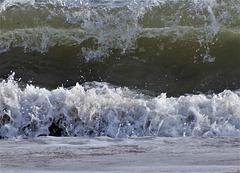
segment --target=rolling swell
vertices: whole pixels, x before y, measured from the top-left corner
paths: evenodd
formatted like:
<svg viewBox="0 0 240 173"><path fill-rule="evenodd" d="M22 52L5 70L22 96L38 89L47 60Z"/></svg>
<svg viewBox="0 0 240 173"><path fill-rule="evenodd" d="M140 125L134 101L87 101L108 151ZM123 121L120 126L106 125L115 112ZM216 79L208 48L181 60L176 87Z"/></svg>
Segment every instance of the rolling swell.
<svg viewBox="0 0 240 173"><path fill-rule="evenodd" d="M1 1L1 29L0 44L1 68L1 78L6 79L11 71L17 72L15 78L20 78L25 83L30 82L41 87L54 88L63 85L68 87L73 85L77 82L96 81L105 81L115 85L123 86L145 90L155 95L166 92L170 95L180 95L186 93L207 92L220 92L226 89L239 89L240 79L239 36L239 1L198 1L194 2L182 1L110 1L102 2L80 1L29 1ZM44 78L47 74L48 79Z"/></svg>

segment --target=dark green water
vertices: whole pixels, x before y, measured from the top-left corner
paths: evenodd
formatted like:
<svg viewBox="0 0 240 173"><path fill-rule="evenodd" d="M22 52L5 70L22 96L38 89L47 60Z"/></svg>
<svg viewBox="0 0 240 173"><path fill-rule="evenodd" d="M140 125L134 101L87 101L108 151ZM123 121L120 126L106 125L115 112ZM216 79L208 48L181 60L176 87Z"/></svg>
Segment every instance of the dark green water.
<svg viewBox="0 0 240 173"><path fill-rule="evenodd" d="M124 54L119 50L115 50L107 57L101 57L94 60L86 61L84 56L78 55L82 45L78 46L55 46L49 49L48 52L42 53L35 51L25 53L22 48L11 48L11 50L1 54L0 62L1 66L0 77L7 78L11 71L16 72L16 79L21 78L22 83L31 83L35 85L52 89L62 85L68 87L75 85L76 82L82 83L92 81L104 81L119 86L126 86L132 89L139 89L150 94L158 95L165 92L171 95L181 95L185 93L207 92L220 92L226 89L237 90L240 85L240 73L239 38L237 33L225 32L217 35L218 41L212 46L210 46L211 56L215 58L214 62L203 61L201 58L193 58L205 52L195 52L198 46L194 40L184 39L169 43L167 38L156 37L152 38L141 37L136 40L136 48ZM163 44L166 48L161 50L160 44Z"/></svg>
<svg viewBox="0 0 240 173"><path fill-rule="evenodd" d="M0 48L2 52L0 56L0 77L6 79L11 72L16 72L15 79L21 79L22 83L30 83L39 86L53 89L62 85L66 87L73 86L77 82L82 83L92 81L102 81L119 86L126 86L132 89L139 89L150 94L157 95L163 93L176 96L186 93L209 92L220 92L226 89L237 90L240 85L240 58L239 1L233 1L210 2L200 1L195 3L186 1L166 1L162 3L144 2L134 3L130 1L106 3L75 4L70 1L68 5L40 1L33 4L24 3L8 5L6 1L1 2L2 8L0 19L1 25Z"/></svg>

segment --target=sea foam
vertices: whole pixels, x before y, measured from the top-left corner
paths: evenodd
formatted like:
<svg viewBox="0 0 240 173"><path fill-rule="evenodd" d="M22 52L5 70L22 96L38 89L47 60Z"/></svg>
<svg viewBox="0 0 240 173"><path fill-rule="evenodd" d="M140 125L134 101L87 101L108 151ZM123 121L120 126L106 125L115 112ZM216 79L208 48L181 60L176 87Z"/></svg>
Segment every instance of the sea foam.
<svg viewBox="0 0 240 173"><path fill-rule="evenodd" d="M164 93L157 97L151 97L126 88L116 87L106 83L92 82L81 85L77 83L76 85L70 88L61 87L53 90L49 90L31 85L21 88L11 75L8 80L3 80L0 84L0 136L3 138L10 138L17 137L30 138L44 135L63 136L86 136L90 137L101 136L107 136L115 138L140 137L147 136L165 136L169 137L190 136L236 136L240 135L240 91L235 91L226 90L221 93L210 95L186 95L178 97L167 97Z"/></svg>

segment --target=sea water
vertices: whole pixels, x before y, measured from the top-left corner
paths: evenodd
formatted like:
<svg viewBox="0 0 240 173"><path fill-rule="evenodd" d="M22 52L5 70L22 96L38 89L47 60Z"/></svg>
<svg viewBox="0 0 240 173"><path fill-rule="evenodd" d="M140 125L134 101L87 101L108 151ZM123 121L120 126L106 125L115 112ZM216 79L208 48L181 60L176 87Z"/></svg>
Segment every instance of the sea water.
<svg viewBox="0 0 240 173"><path fill-rule="evenodd" d="M159 137L125 138L121 138L97 137L93 138L85 137L47 137L43 137L27 139L15 139L1 140L0 156L1 162L1 172L15 172L26 173L37 172L41 173L50 172L59 172L64 173L69 172L73 173L80 172L111 172L120 173L124 172L145 173L177 173L185 172L192 173L228 173L239 173L239 156L236 151L239 151L239 137L197 137L173 138Z"/></svg>
<svg viewBox="0 0 240 173"><path fill-rule="evenodd" d="M33 153L43 152L37 147L43 147L47 154L41 156L46 158L53 152L42 145L49 142L58 148L62 158L70 158L61 147L67 140L80 141L77 151L82 152L81 141L92 141L87 143L86 152L92 152L91 145L100 145L110 140L114 144L107 147L114 155L113 160L125 158L125 155L114 154L119 139L124 147L117 150L130 154L128 158L141 157L141 162L132 161L134 167L125 170L126 165L117 165L118 169L114 169L111 165L108 171L139 171L141 163L148 171L176 172L182 166L182 172L238 171L239 161L240 109L240 2L236 0L196 0L192 1L184 0L134 0L110 1L98 0L0 0L0 130L1 144L1 165L5 171L13 170L6 165L13 156L7 157L10 153L33 147ZM201 165L207 164L195 160L195 169L191 170L190 158L195 159L193 155L186 155L188 143L195 144L191 153L203 153L201 161L205 159L221 158L226 161L217 161L207 168L196 167L197 161ZM159 155L150 155L156 150L144 149L151 148L153 144L166 149L167 153L162 153L163 149L157 149L155 153L162 154L172 162L168 168L163 169L164 160L158 160ZM143 150L149 157L132 152L131 146L144 146ZM173 158L181 155L180 150L185 153L183 160L189 159L188 163L181 161L177 165ZM82 171L97 171L102 164L111 164L109 160L94 167L87 167ZM232 148L224 155L220 154L228 140ZM208 142L206 151L211 151L212 156L200 149ZM75 145L68 144L69 153L73 152ZM154 158L151 170L146 161ZM21 164L18 159L19 167L26 168L27 161ZM51 171L51 166L45 166L47 171ZM216 142L220 144L217 151L215 146ZM168 153L178 151L170 157ZM169 145L177 139L176 145ZM221 166L223 162L231 167ZM30 171L39 167L29 167ZM131 149L123 148L129 144ZM96 159L95 155L87 161ZM60 136L60 138L50 137L51 136ZM40 158L39 164L44 163ZM45 142L38 144L38 140ZM54 171L64 170L59 168ZM79 157L85 157L80 153ZM65 171L71 170L66 167ZM159 162L162 167L158 167Z"/></svg>

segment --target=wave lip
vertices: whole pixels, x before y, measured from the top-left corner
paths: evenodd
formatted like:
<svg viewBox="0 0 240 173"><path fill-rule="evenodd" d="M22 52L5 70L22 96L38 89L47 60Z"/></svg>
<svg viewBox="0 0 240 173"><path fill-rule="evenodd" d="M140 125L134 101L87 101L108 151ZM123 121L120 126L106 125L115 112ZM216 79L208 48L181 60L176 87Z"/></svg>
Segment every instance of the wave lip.
<svg viewBox="0 0 240 173"><path fill-rule="evenodd" d="M115 138L140 137L147 136L165 136L169 137L190 136L236 136L240 135L240 127L239 123L240 117L240 92L227 90L219 94L207 95L190 95L168 98L165 93L157 97L150 97L125 88L114 87L106 83L93 82L82 85L77 84L73 87L68 89L61 88L50 90L29 85L25 89L20 89L17 83L11 77L9 80L0 82L0 115L1 119L0 124L0 134L1 138L10 138L17 137L30 138L40 136L86 136L90 137L103 136L107 136Z"/></svg>

